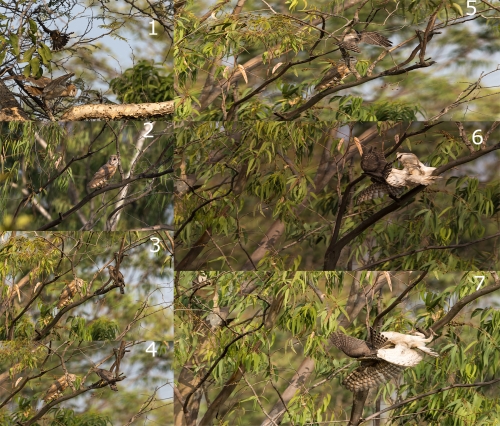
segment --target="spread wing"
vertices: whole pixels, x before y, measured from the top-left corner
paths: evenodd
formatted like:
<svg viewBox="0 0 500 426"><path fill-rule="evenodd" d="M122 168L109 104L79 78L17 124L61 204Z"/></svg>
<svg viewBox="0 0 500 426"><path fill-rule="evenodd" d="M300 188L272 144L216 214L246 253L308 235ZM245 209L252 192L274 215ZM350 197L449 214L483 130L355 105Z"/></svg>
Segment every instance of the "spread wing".
<svg viewBox="0 0 500 426"><path fill-rule="evenodd" d="M30 77L26 77L22 75L16 75L4 78L4 80L14 79L15 80L22 81L26 81L32 84L37 87L42 88L46 87L52 80L50 78L44 77L36 78Z"/></svg>
<svg viewBox="0 0 500 426"><path fill-rule="evenodd" d="M65 75L64 75L57 78L51 81L49 84L45 86L44 91L45 92L53 91L57 86L64 86L66 81L70 79L74 74L75 73L70 73Z"/></svg>
<svg viewBox="0 0 500 426"><path fill-rule="evenodd" d="M360 42L362 42L373 45L385 47L390 47L392 46L392 42L387 38L378 32L364 31L360 33L359 34L360 38Z"/></svg>
<svg viewBox="0 0 500 426"><path fill-rule="evenodd" d="M342 383L345 387L353 392L361 391L376 387L387 382L396 377L400 374L404 367L389 363L383 360L368 360L362 362L361 365L347 376Z"/></svg>
<svg viewBox="0 0 500 426"><path fill-rule="evenodd" d="M374 351L368 345L366 341L355 338L344 334L339 332L331 334L330 339L333 344L348 356L354 358L366 357L375 356Z"/></svg>
<svg viewBox="0 0 500 426"><path fill-rule="evenodd" d="M357 200L358 204L369 200L377 198L382 197L387 194L395 198L399 198L404 192L404 188L392 186L386 183L376 182L369 186L359 193Z"/></svg>
<svg viewBox="0 0 500 426"><path fill-rule="evenodd" d="M358 53L362 52L361 51L357 45L356 42L352 41L334 41L333 43L337 45L341 48Z"/></svg>

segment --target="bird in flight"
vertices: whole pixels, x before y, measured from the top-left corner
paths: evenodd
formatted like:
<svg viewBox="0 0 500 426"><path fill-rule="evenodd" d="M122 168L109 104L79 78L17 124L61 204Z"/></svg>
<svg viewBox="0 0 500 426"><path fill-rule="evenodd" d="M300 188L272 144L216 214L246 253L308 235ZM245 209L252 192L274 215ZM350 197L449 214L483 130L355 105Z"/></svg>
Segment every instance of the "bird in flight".
<svg viewBox="0 0 500 426"><path fill-rule="evenodd" d="M416 349L435 357L440 355L424 345L433 339L432 334L428 339L421 333L414 332L414 336L395 332L384 332L380 333L370 327L370 338L366 341L349 336L339 332L333 333L331 337L332 343L349 357L361 360L361 364L343 380L342 384L353 392L363 391L385 383L396 377L406 368L417 366L424 357Z"/></svg>
<svg viewBox="0 0 500 426"><path fill-rule="evenodd" d="M358 53L362 52L361 51L358 46L360 43L364 43L381 47L388 48L392 46L392 42L387 38L381 34L377 32L373 31L362 31L360 32L354 29L348 33L344 36L342 40L333 42L343 49L352 51Z"/></svg>

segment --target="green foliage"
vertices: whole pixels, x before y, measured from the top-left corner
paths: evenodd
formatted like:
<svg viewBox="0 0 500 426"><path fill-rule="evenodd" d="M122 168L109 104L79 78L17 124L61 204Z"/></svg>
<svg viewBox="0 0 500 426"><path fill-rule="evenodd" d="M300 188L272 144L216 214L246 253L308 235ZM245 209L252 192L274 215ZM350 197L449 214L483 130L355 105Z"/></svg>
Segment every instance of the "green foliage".
<svg viewBox="0 0 500 426"><path fill-rule="evenodd" d="M270 407L279 402L276 390L282 393L292 382L292 376L300 371L300 386L289 403L282 424L304 424L344 420L352 402L352 394L341 385L342 380L359 365L359 361L347 358L341 351L332 347L329 337L332 332L341 331L361 339L366 339L366 323L371 324L379 312L392 304L397 296L419 277L421 273L391 272L387 273L363 272L354 276L347 272L233 272L178 272L176 284L179 290L176 311L175 369L180 392L187 385L184 367L190 364L195 381L204 376L209 367L215 366L205 386L209 403L198 411L197 418L201 419L219 394L221 388L231 382L235 388L232 394L236 402L225 413L227 424L258 424L266 419L257 399ZM437 337L427 345L440 354L437 358L427 356L415 367L407 368L397 382L390 382L370 392L374 398L377 393L385 406L431 391L437 392L391 410L386 415L395 424L492 425L498 416L499 396L495 386L440 389L455 384L473 384L498 378L500 355L500 313L496 302L485 296L474 301L443 327L436 330ZM417 326L426 329L431 328L462 299L475 294L478 289L477 275L486 277L481 289L500 285L495 275L484 270L464 273L430 273L398 304L383 317L380 330L408 333ZM216 327L207 325L214 309L214 299L220 309L228 309L230 322L227 326ZM379 303L373 288L388 273L392 282L391 288L384 284ZM363 418L374 412L373 408L366 404ZM242 370L246 379L238 379L234 372ZM242 412L246 412L244 422L239 421ZM362 299L360 311L354 308ZM194 283L202 282L202 291Z"/></svg>
<svg viewBox="0 0 500 426"><path fill-rule="evenodd" d="M117 96L121 103L126 103L166 102L173 99L173 74L163 76L163 67L157 66L152 61L141 60L132 68L127 69L120 77L115 78L109 83L112 90Z"/></svg>
<svg viewBox="0 0 500 426"><path fill-rule="evenodd" d="M194 269L200 265L205 269L242 269L266 232L275 232L274 220L284 227L261 261L260 268L309 269L322 268L341 201L349 182L361 178L352 189L352 204L342 218L339 235L344 237L392 202L386 197L362 203L356 201L359 193L372 184L364 175L360 167L359 154L352 137L365 137L376 142L362 141L389 151L395 146L394 136L413 133L396 151L414 152L422 162L434 167L444 166L455 160L466 158L471 153L459 135L455 124L443 123L426 130L421 123L399 123L395 120L353 124L352 132L339 122L295 123L260 122L225 123L209 122L177 128L178 149L186 164L186 173L197 177L197 184L202 186L194 194L189 193L177 202L175 220L179 228L177 258L179 263L207 229L212 237L202 255L187 266ZM439 269L444 271L499 267L499 258L494 243L500 209L500 184L494 164L498 161L498 149L486 155L456 166L394 213L381 217L357 235L344 249L338 267L353 269L379 261L373 268L389 270ZM388 112L382 101L380 109L383 119L399 119L416 113L418 107L401 105L395 116ZM474 130L482 127L484 135L491 124L463 123L469 139ZM359 112L367 113L361 102L345 97L342 101L350 109L356 104ZM485 147L494 147L499 136L495 128ZM231 180L237 171L233 190L228 194ZM217 161L205 161L217 152ZM387 159L391 162L396 160L394 151ZM206 199L211 202L200 207ZM394 168L402 168L395 161Z"/></svg>

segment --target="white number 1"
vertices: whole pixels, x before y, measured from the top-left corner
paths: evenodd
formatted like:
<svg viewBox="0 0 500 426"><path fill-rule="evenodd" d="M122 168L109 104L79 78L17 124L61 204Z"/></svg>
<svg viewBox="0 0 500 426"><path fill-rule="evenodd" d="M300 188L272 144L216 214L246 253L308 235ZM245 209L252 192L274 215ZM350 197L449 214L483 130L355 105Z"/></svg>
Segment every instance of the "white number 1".
<svg viewBox="0 0 500 426"><path fill-rule="evenodd" d="M157 35L157 33L155 33L155 30L154 26L155 22L154 20L150 22L150 23L152 27L152 32L147 35Z"/></svg>

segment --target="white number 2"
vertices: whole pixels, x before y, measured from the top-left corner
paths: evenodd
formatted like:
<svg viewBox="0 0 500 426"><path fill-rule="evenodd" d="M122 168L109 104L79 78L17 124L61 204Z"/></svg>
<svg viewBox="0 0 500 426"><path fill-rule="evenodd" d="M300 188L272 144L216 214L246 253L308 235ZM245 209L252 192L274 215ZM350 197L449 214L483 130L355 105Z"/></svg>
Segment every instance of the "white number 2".
<svg viewBox="0 0 500 426"><path fill-rule="evenodd" d="M153 246L158 249L155 250L151 249L150 252L155 253L157 253L160 249L160 244L159 246L160 239L156 237L151 237L150 240L153 241Z"/></svg>
<svg viewBox="0 0 500 426"><path fill-rule="evenodd" d="M474 278L479 279L480 279L476 291L479 290L485 279L485 276L474 276Z"/></svg>
<svg viewBox="0 0 500 426"><path fill-rule="evenodd" d="M476 3L476 1L474 0L467 0L467 8L469 9L473 9L473 11L474 12L470 13L465 14L469 16L475 15L477 11L475 6L472 5L472 3Z"/></svg>
<svg viewBox="0 0 500 426"><path fill-rule="evenodd" d="M155 346L155 342L152 342L148 347L146 350L146 353L152 353L152 355L154 358L157 351Z"/></svg>
<svg viewBox="0 0 500 426"><path fill-rule="evenodd" d="M153 129L153 123L151 122L146 122L144 123L146 134L145 132L144 138L152 138L155 136L151 135L151 136L149 135L150 133Z"/></svg>

